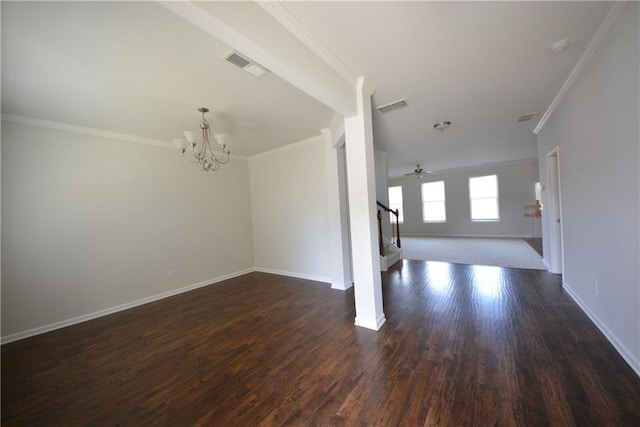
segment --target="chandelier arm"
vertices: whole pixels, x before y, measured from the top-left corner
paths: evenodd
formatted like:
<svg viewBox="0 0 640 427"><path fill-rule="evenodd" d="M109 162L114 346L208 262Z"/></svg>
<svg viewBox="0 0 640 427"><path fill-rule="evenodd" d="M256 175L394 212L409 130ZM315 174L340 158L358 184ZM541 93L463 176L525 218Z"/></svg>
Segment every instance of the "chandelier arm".
<svg viewBox="0 0 640 427"><path fill-rule="evenodd" d="M209 139L207 139L206 144L206 148L208 152L207 155L210 161L215 161L216 159L215 153L213 151L211 147Z"/></svg>
<svg viewBox="0 0 640 427"><path fill-rule="evenodd" d="M203 133L203 157L205 158L209 157L210 160L215 160L215 156L211 147L210 140L211 132L207 122L203 120L203 124L201 125Z"/></svg>
<svg viewBox="0 0 640 427"><path fill-rule="evenodd" d="M219 162L221 164L227 164L230 158L230 151L220 147L222 153L219 158L212 149L212 158Z"/></svg>
<svg viewBox="0 0 640 427"><path fill-rule="evenodd" d="M222 159L218 159L218 162L221 164L226 164L228 163L230 159L229 154L228 152L224 152L223 158Z"/></svg>
<svg viewBox="0 0 640 427"><path fill-rule="evenodd" d="M182 143L185 141L176 140L172 141L179 147L184 160L191 163L195 163L199 170L206 172L219 170L222 165L228 163L230 159L230 150L226 149L226 144L216 136L216 140L218 144L221 154L217 155L211 145L211 128L204 114L210 110L205 107L201 107L197 110L202 113L202 118L199 126L202 133L202 146L198 148L193 136L193 132L184 131L188 143L191 147L191 155L189 156L186 153L187 148ZM189 158L193 155L193 160ZM220 134L221 137L225 135Z"/></svg>
<svg viewBox="0 0 640 427"><path fill-rule="evenodd" d="M195 147L192 147L192 151L191 152L194 158L198 161L200 161L202 159L201 157L196 150Z"/></svg>
<svg viewBox="0 0 640 427"><path fill-rule="evenodd" d="M182 151L181 149L182 153L182 155L185 161L186 161L192 164L197 162L197 159L193 160L189 159L186 155L186 150Z"/></svg>

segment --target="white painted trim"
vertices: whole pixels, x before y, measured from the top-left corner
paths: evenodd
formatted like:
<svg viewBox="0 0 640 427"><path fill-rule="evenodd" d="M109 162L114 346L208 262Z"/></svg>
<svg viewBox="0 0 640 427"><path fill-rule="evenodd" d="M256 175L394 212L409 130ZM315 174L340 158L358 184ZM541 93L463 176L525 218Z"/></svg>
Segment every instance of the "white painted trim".
<svg viewBox="0 0 640 427"><path fill-rule="evenodd" d="M387 262L387 257L385 256L379 256L380 262L380 271L383 272L387 271L388 269Z"/></svg>
<svg viewBox="0 0 640 427"><path fill-rule="evenodd" d="M593 38L583 54L554 99L540 120L533 133L537 135L551 115L566 95L569 90L582 71L588 63L602 41L606 36L628 1L614 2L604 20Z"/></svg>
<svg viewBox="0 0 640 427"><path fill-rule="evenodd" d="M330 131L334 140L333 143L333 148L338 149L344 146L345 142L345 135L344 118L340 113L334 112L333 116L329 125L329 127L324 129ZM321 132L326 133L322 129Z"/></svg>
<svg viewBox="0 0 640 427"><path fill-rule="evenodd" d="M409 233L402 233L401 238L406 237L419 237L423 238L436 237L464 238L503 238L516 239L533 238L529 235L480 235L466 234L462 235L446 234L431 234Z"/></svg>
<svg viewBox="0 0 640 427"><path fill-rule="evenodd" d="M345 291L352 287L353 287L353 283L331 283L331 288L333 289Z"/></svg>
<svg viewBox="0 0 640 427"><path fill-rule="evenodd" d="M159 140L132 135L114 132L95 128L85 127L66 123L43 120L22 116L7 114L2 114L2 121L10 122L32 126L62 131L118 140L154 146L171 149L178 151L173 143L167 141ZM231 154L231 158L247 160L246 157Z"/></svg>
<svg viewBox="0 0 640 427"><path fill-rule="evenodd" d="M2 120L5 121L28 125L39 127L84 134L94 136L121 140L131 142L153 145L168 148L173 148L175 147L171 142L152 139L131 135L119 133L93 128L79 126L65 123L43 120L21 116L6 114L2 114Z"/></svg>
<svg viewBox="0 0 640 427"><path fill-rule="evenodd" d="M633 355L617 338L605 325L600 322L597 316L588 309L586 305L571 288L567 283L563 281L563 288L594 324L602 333L639 377L640 377L640 360L636 359Z"/></svg>
<svg viewBox="0 0 640 427"><path fill-rule="evenodd" d="M358 317L356 317L354 324L357 326L362 327L376 331L378 331L386 321L386 317L382 314L376 319L375 323L372 323L362 319Z"/></svg>
<svg viewBox="0 0 640 427"><path fill-rule="evenodd" d="M287 271L259 267L255 267L254 271L291 277L308 280L326 283L331 283L330 277L319 276Z"/></svg>
<svg viewBox="0 0 640 427"><path fill-rule="evenodd" d="M345 290L352 286L349 274L350 268L349 253L350 249L347 236L345 188L344 169L342 159L344 148L336 148L334 141L334 135L330 127L321 129L324 139L325 162L327 174L326 178L327 186L327 202L329 217L329 233L330 249L329 253L331 270L331 281L332 289Z"/></svg>
<svg viewBox="0 0 640 427"><path fill-rule="evenodd" d="M278 1L257 1L257 4L275 19L287 30L299 40L321 59L343 79L352 85L356 85L358 77L302 23Z"/></svg>
<svg viewBox="0 0 640 427"><path fill-rule="evenodd" d="M238 17L232 17L223 11L214 11L200 7L196 2L187 0L177 1L155 0L160 4L177 15L260 64L281 78L332 109L344 115L352 115L356 110L355 99L350 92L354 86L353 82L348 82L329 65L321 59L317 65L326 65L326 70L321 70L320 74L325 75L330 74L332 81L335 74L335 83L328 83L330 90L323 84L319 84L306 74L301 66L302 62L307 62L310 58L317 59L319 54L310 49L301 61L291 61L288 55L277 49L288 46L280 41L275 41L268 51L261 47L264 43L260 39L262 34L274 31L274 27L282 27L281 23L274 19L273 25L265 20L261 21L269 27L249 33L234 20ZM248 12L253 14L253 2L244 2ZM292 40L297 37L293 34Z"/></svg>
<svg viewBox="0 0 640 427"><path fill-rule="evenodd" d="M250 268L244 270L232 273L212 279L201 282L147 297L141 299L76 317L25 331L1 337L0 343L5 344L62 328L94 319L149 303L193 290L253 272L255 268Z"/></svg>
<svg viewBox="0 0 640 427"><path fill-rule="evenodd" d="M315 140L315 139L323 135L321 131L316 135L300 141L294 142L290 144L279 147L260 153L253 155L248 157L250 160L273 154L279 152L296 148L305 145L319 142Z"/></svg>
<svg viewBox="0 0 640 427"><path fill-rule="evenodd" d="M546 199L549 206L548 212L554 213L557 211L558 218L560 222L559 235L555 234L554 218L548 218L551 222L548 223L549 231L550 264L553 268L549 271L555 274L561 274L565 272L564 263L564 221L562 207L561 175L560 168L560 153L559 146L555 146L545 157L547 178L547 195L552 195ZM559 256L560 265L555 265ZM549 162L554 163L555 167L550 167ZM554 156L556 160L551 160ZM550 179L553 174L554 179Z"/></svg>
<svg viewBox="0 0 640 427"><path fill-rule="evenodd" d="M344 125L340 128L339 126L326 128L321 129L320 131L325 137L330 139L331 143L331 147L334 149L340 149L345 144L344 129Z"/></svg>

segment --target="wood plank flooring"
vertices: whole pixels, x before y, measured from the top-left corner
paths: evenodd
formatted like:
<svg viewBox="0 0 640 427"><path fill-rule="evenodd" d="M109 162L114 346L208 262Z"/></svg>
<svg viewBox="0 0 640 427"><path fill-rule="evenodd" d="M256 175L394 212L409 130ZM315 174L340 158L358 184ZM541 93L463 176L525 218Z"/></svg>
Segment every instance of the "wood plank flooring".
<svg viewBox="0 0 640 427"><path fill-rule="evenodd" d="M542 257L544 256L543 253L543 243L542 238L524 238L523 240L527 243Z"/></svg>
<svg viewBox="0 0 640 427"><path fill-rule="evenodd" d="M126 311L2 346L2 426L136 425L261 426L294 425L387 426L640 426L640 380L562 289L559 277L540 271L403 260L383 274L386 323L378 333L354 326L354 292L331 290L326 284L261 273L254 273Z"/></svg>

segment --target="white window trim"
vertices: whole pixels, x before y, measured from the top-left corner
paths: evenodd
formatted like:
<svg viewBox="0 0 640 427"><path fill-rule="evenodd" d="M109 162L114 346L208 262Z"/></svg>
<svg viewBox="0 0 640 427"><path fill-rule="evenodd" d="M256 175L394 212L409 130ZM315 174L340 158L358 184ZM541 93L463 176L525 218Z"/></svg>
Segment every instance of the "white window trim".
<svg viewBox="0 0 640 427"><path fill-rule="evenodd" d="M433 181L421 184L420 189L421 202L422 212L422 220L423 224L428 224L445 223L447 222L446 199L446 186L444 180L438 181ZM425 202L428 203L438 203L442 202L444 206L445 218L444 220L425 220L424 217L425 207L425 203L423 195L423 184L435 183L433 182L442 182L444 194L444 199L440 200L436 200Z"/></svg>
<svg viewBox="0 0 640 427"><path fill-rule="evenodd" d="M499 186L498 174L492 174L490 175L485 175L479 176L469 177L468 181L469 199L469 203L470 223L491 223L500 222L500 212L499 193L500 195ZM489 176L495 176L496 186L496 197L486 197L472 198L471 195L470 186L471 180L475 178L481 178ZM496 204L497 218L477 219L473 219L472 202L474 200L480 200L483 199L496 199Z"/></svg>

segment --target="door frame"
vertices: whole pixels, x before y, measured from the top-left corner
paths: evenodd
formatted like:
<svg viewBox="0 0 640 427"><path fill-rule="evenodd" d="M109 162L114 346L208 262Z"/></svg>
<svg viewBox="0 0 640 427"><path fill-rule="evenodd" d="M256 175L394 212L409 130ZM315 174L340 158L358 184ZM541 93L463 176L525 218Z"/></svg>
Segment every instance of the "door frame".
<svg viewBox="0 0 640 427"><path fill-rule="evenodd" d="M533 216L532 219L532 231L531 238L542 238L542 230L541 217L537 217ZM537 199L542 205L542 193L539 200L536 197L535 184L542 184L540 179L536 177L537 178L531 178L529 187L530 195L530 204L534 205ZM536 231L540 231L540 235L536 235Z"/></svg>
<svg viewBox="0 0 640 427"><path fill-rule="evenodd" d="M549 234L549 250L550 248L549 260L550 272L556 274L562 274L564 270L564 255L562 202L560 164L560 158L559 147L555 146L545 157L546 161L547 185L547 199L548 209L544 209L547 213ZM554 224L559 223L559 228Z"/></svg>

